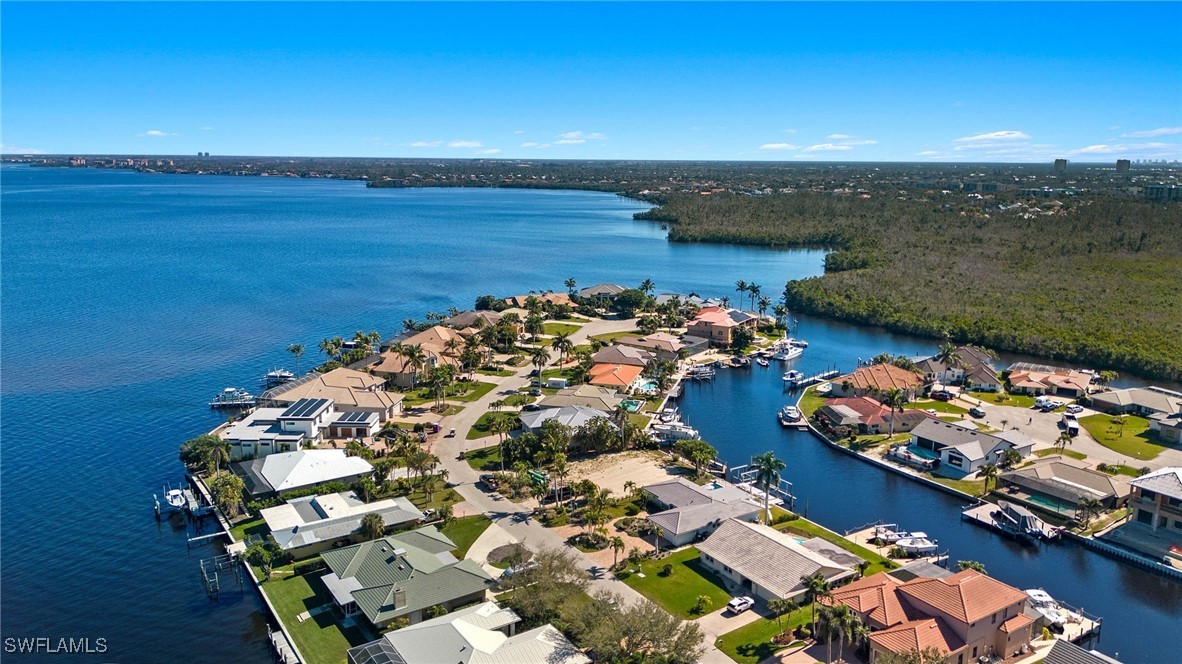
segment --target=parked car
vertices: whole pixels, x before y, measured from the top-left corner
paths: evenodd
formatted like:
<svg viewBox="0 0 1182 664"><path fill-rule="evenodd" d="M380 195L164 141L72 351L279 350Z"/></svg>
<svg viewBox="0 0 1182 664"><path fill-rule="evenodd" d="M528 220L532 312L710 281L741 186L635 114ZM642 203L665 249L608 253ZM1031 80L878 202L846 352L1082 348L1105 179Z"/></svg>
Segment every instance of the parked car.
<svg viewBox="0 0 1182 664"><path fill-rule="evenodd" d="M981 418L986 416L985 411L979 407L973 407L968 410L971 417L977 418Z"/></svg>
<svg viewBox="0 0 1182 664"><path fill-rule="evenodd" d="M932 398L939 401L949 401L953 397L952 393L944 390L940 390L938 391L932 392L931 397Z"/></svg>
<svg viewBox="0 0 1182 664"><path fill-rule="evenodd" d="M1083 411L1083 407L1077 404L1071 404L1066 407L1066 412L1072 414L1077 414Z"/></svg>
<svg viewBox="0 0 1182 664"><path fill-rule="evenodd" d="M727 605L727 609L733 614L737 615L753 607L755 603L751 597L743 596L732 599Z"/></svg>
<svg viewBox="0 0 1182 664"><path fill-rule="evenodd" d="M541 396L543 391L539 388L532 388L529 392L530 397L531 396Z"/></svg>
<svg viewBox="0 0 1182 664"><path fill-rule="evenodd" d="M486 474L479 475L479 483L491 490L495 489L497 485L497 476L493 474Z"/></svg>
<svg viewBox="0 0 1182 664"><path fill-rule="evenodd" d="M540 410L543 408L539 405L535 404L528 404L522 407L523 411L531 412Z"/></svg>

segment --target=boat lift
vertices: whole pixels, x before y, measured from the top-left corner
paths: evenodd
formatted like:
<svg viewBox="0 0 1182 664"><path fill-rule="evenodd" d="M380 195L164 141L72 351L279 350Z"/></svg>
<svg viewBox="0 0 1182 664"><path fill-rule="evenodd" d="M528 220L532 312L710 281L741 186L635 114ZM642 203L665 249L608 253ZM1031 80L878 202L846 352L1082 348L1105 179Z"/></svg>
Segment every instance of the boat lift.
<svg viewBox="0 0 1182 664"><path fill-rule="evenodd" d="M237 557L230 554L223 554L209 558L201 559L200 564L202 578L205 585L208 597L212 600L218 600L222 584L222 575L229 576L232 572L233 580L237 585L239 592L243 592L243 584L241 566Z"/></svg>
<svg viewBox="0 0 1182 664"><path fill-rule="evenodd" d="M762 501L764 493L762 489L755 486L756 469L751 468L749 464L743 464L729 469L728 480L735 484L736 486ZM778 505L787 504L789 510L794 511L795 496L792 492L792 483L781 477L778 484L767 488L771 498L768 503Z"/></svg>

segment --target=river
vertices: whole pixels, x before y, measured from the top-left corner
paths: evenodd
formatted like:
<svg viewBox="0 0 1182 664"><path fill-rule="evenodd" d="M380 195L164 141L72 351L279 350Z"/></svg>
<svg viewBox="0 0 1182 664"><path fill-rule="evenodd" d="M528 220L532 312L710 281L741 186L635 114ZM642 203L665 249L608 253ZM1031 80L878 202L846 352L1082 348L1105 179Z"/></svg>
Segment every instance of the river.
<svg viewBox="0 0 1182 664"><path fill-rule="evenodd" d="M182 477L175 448L223 420L204 405L214 393L229 385L253 388L263 372L293 363L287 345L305 343L304 370L317 360L317 341L361 329L393 334L405 319L470 306L476 296L556 289L570 276L584 286L604 281L635 285L650 277L660 292L675 291L734 296L735 279L759 282L774 300L787 279L821 274L823 252L669 244L658 225L630 220L642 203L603 193L476 189L367 190L360 182L142 174L127 171L0 167L3 352L0 356L3 433L0 516L4 526L2 611L5 637L105 638L108 652L90 659L126 661L269 661L262 605L252 591L207 600L197 566L213 547L186 548L184 527L153 520L150 495ZM1153 648L1136 646L1139 625L1161 634L1180 617L1178 587L1071 546L1023 557L999 540L944 517L957 505L942 495L829 451L808 437L782 433L771 417L780 400L778 376L724 374L715 383L686 392L687 416L731 459L772 448L789 456L789 472L812 517L837 530L885 517L933 532L958 555L982 559L994 574L1015 585L1039 585L1106 618L1103 646L1135 661L1150 661ZM813 343L801 364L837 362L848 368L859 354L926 352L932 343L804 318L801 331ZM1050 581L1030 578L1050 560L1058 568Z"/></svg>

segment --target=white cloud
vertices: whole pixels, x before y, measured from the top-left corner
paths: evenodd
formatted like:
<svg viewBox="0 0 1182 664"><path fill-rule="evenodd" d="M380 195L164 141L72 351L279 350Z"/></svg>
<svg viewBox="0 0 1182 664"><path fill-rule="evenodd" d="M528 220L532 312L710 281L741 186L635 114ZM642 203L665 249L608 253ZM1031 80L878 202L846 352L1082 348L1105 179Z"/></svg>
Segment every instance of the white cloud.
<svg viewBox="0 0 1182 664"><path fill-rule="evenodd" d="M594 132L586 133L580 130L561 133L558 137L560 140L555 141L556 144L571 144L584 143L588 140L605 140L606 136L600 132Z"/></svg>
<svg viewBox="0 0 1182 664"><path fill-rule="evenodd" d="M213 131L215 127L209 126L202 126L200 129L203 131Z"/></svg>
<svg viewBox="0 0 1182 664"><path fill-rule="evenodd" d="M525 130L519 130L521 129L513 131L514 135L521 135L525 133Z"/></svg>
<svg viewBox="0 0 1182 664"><path fill-rule="evenodd" d="M442 141L416 141L409 144L409 147L419 148L438 147L442 145Z"/></svg>
<svg viewBox="0 0 1182 664"><path fill-rule="evenodd" d="M37 148L28 148L12 146L5 144L0 144L0 153L9 154L46 154L44 150Z"/></svg>
<svg viewBox="0 0 1182 664"><path fill-rule="evenodd" d="M869 139L865 139L861 140L853 140L841 141L841 145L855 146L860 145L873 145L878 143L878 141Z"/></svg>
<svg viewBox="0 0 1182 664"><path fill-rule="evenodd" d="M932 150L920 151L922 152L917 153L916 152L917 156L936 156L942 153Z"/></svg>
<svg viewBox="0 0 1182 664"><path fill-rule="evenodd" d="M1163 127L1157 129L1133 132L1122 134L1122 137L1131 138L1142 138L1163 136L1170 135L1182 134L1182 127Z"/></svg>
<svg viewBox="0 0 1182 664"><path fill-rule="evenodd" d="M144 137L150 137L155 138L171 136L176 136L180 134L169 132L165 132L160 130L152 129L139 134L139 136Z"/></svg>
<svg viewBox="0 0 1182 664"><path fill-rule="evenodd" d="M525 142L520 145L520 147L525 148L546 148L550 147L550 144L546 143L530 142Z"/></svg>
<svg viewBox="0 0 1182 664"><path fill-rule="evenodd" d="M1068 154L1076 155L1081 154L1110 154L1118 152L1123 152L1127 150L1126 146L1118 145L1113 145L1097 144L1070 151Z"/></svg>
<svg viewBox="0 0 1182 664"><path fill-rule="evenodd" d="M784 128L783 133L787 133L792 134L797 133L797 129L785 129Z"/></svg>
<svg viewBox="0 0 1182 664"><path fill-rule="evenodd" d="M799 146L787 143L769 143L760 146L758 150L765 151L787 151L800 149Z"/></svg>
<svg viewBox="0 0 1182 664"><path fill-rule="evenodd" d="M488 149L478 150L473 154L480 155L492 155L497 154L501 152L501 150L496 148L490 148Z"/></svg>
<svg viewBox="0 0 1182 664"><path fill-rule="evenodd" d="M1003 130L999 131L958 138L953 141L957 143L991 143L997 141L1024 140L1032 138L1023 132L1014 130Z"/></svg>
<svg viewBox="0 0 1182 664"><path fill-rule="evenodd" d="M827 136L826 138L836 140L847 139L851 139L855 136L836 133Z"/></svg>
<svg viewBox="0 0 1182 664"><path fill-rule="evenodd" d="M1114 125L1107 128L1111 131L1115 131L1120 129L1122 127L1119 125Z"/></svg>
<svg viewBox="0 0 1182 664"><path fill-rule="evenodd" d="M479 148L484 147L482 143L478 141L464 140L453 140L447 144L447 147L452 148Z"/></svg>
<svg viewBox="0 0 1182 664"><path fill-rule="evenodd" d="M577 144L581 144L586 143L585 139L574 138L572 139L562 139L554 141L554 144L559 145Z"/></svg>
<svg viewBox="0 0 1182 664"><path fill-rule="evenodd" d="M810 153L824 152L843 151L851 150L852 146L846 145L829 143L813 145L803 149L803 152Z"/></svg>

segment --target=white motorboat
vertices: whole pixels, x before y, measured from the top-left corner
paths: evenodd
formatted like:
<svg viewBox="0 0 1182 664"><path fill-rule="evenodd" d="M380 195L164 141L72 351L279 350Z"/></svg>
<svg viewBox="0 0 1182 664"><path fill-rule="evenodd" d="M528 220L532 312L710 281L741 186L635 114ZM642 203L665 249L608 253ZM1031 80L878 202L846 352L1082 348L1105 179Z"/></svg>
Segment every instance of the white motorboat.
<svg viewBox="0 0 1182 664"><path fill-rule="evenodd" d="M662 410L659 416L660 422L668 424L677 421L679 418L677 408L669 407Z"/></svg>
<svg viewBox="0 0 1182 664"><path fill-rule="evenodd" d="M687 439L699 438L701 434L695 429L685 424L673 423L668 424L662 424L652 425L651 429L656 437L662 440L669 441L673 441Z"/></svg>
<svg viewBox="0 0 1182 664"><path fill-rule="evenodd" d="M284 384L291 381L295 378L292 372L282 369L275 369L264 375L263 382L266 387L272 387Z"/></svg>
<svg viewBox="0 0 1182 664"><path fill-rule="evenodd" d="M763 367L766 367L770 365L770 361L761 356L756 358L756 363Z"/></svg>
<svg viewBox="0 0 1182 664"><path fill-rule="evenodd" d="M883 524L874 526L872 533L872 539L881 541L888 544L892 544L909 536L907 532L897 530L897 524Z"/></svg>
<svg viewBox="0 0 1182 664"><path fill-rule="evenodd" d="M213 408L243 408L253 406L255 401L255 396L246 391L238 388L231 387L227 387L209 402L209 406Z"/></svg>
<svg viewBox="0 0 1182 664"><path fill-rule="evenodd" d="M804 373L798 370L789 370L783 374L782 379L785 382L794 383L801 380L805 377Z"/></svg>
<svg viewBox="0 0 1182 664"><path fill-rule="evenodd" d="M182 489L177 488L168 490L165 495L165 499L168 505L172 510L177 511L185 509L187 505L187 500Z"/></svg>
<svg viewBox="0 0 1182 664"><path fill-rule="evenodd" d="M1083 616L1062 606L1052 597L1042 589L1028 589L1023 591L1029 596L1031 605L1051 626L1061 629L1068 623L1077 623L1083 621Z"/></svg>
<svg viewBox="0 0 1182 664"><path fill-rule="evenodd" d="M788 339L788 345L792 347L803 348L807 348L809 344L806 340L800 339Z"/></svg>
<svg viewBox="0 0 1182 664"><path fill-rule="evenodd" d="M922 556L931 555L937 553L938 549L937 543L927 538L925 533L917 532L909 533L910 536L897 541L894 545L899 547L909 556Z"/></svg>
<svg viewBox="0 0 1182 664"><path fill-rule="evenodd" d="M800 357L804 352L802 348L789 346L787 347L782 347L773 354L772 359L783 361L788 361Z"/></svg>
<svg viewBox="0 0 1182 664"><path fill-rule="evenodd" d="M802 415L797 407L790 405L786 405L779 411L778 416L780 423L784 426L788 426L798 424L802 419Z"/></svg>

